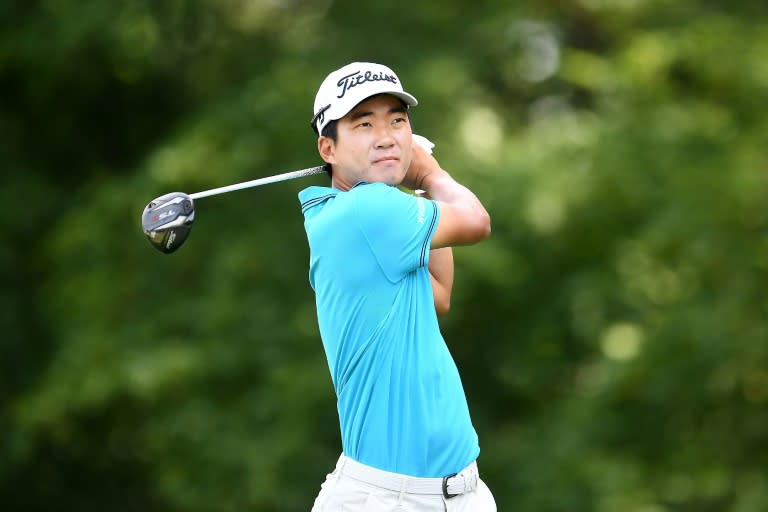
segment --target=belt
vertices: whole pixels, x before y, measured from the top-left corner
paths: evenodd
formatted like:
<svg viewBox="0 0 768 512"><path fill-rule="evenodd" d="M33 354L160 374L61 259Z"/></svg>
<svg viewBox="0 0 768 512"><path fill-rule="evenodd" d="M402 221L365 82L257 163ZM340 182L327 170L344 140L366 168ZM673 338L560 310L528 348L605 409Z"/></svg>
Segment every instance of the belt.
<svg viewBox="0 0 768 512"><path fill-rule="evenodd" d="M476 462L473 462L459 472L440 478L434 478L414 477L381 470L361 463L343 455L339 458L336 468L338 473L362 482L392 491L412 494L435 495L441 495L447 499L473 491L478 487L479 475Z"/></svg>

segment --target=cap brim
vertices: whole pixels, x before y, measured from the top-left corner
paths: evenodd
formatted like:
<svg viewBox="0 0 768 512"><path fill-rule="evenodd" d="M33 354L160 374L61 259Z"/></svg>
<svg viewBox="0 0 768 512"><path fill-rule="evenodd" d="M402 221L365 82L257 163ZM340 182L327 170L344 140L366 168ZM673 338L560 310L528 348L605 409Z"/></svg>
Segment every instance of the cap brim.
<svg viewBox="0 0 768 512"><path fill-rule="evenodd" d="M406 92L394 91L396 92L391 92L387 93L385 92L380 94L389 94L397 97L405 102L408 106L414 106L418 105L418 100L413 96Z"/></svg>
<svg viewBox="0 0 768 512"><path fill-rule="evenodd" d="M324 109L320 110L315 116L312 121L312 125L319 134L322 130L322 127L317 127L317 117L321 114L325 113L325 121L321 123L323 126L331 121L336 121L344 117L357 107L361 103L374 96L383 95L390 95L396 97L405 103L409 107L418 105L418 100L412 95L406 92L399 90L381 90L360 98L355 102L351 108L343 110L336 110L330 105Z"/></svg>
<svg viewBox="0 0 768 512"><path fill-rule="evenodd" d="M418 105L418 100L410 94L406 92L397 90L391 91L383 90L385 91L378 91L370 95L361 98L348 110L342 114L329 117L330 120L337 120L342 118L348 114L360 104L372 97L382 95L389 95L394 96L401 100L410 107Z"/></svg>

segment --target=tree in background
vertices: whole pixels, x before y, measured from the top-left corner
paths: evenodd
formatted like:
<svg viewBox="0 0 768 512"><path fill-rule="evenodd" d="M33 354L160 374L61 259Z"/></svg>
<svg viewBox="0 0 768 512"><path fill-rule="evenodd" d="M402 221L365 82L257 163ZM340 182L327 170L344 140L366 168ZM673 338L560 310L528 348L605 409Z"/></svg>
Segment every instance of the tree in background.
<svg viewBox="0 0 768 512"><path fill-rule="evenodd" d="M296 192L319 177L200 200L195 229L182 250L165 258L143 241L138 219L145 201L170 190L194 191L312 165L317 159L309 121L313 93L324 74L350 60L382 61L395 68L422 102L412 113L416 130L436 141L439 159L481 196L493 218L494 234L482 247L456 250L455 305L442 326L463 376L482 442L481 467L501 510L611 512L764 511L768 505L768 483L764 474L768 445L768 298L762 287L768 273L766 123L768 34L761 2L653 1L484 2L471 8L458 1L409 3L184 1L76 2L63 0L0 6L0 125L4 146L2 289L0 492L6 510L308 511L320 478L338 455L338 426L306 273L306 250Z"/></svg>

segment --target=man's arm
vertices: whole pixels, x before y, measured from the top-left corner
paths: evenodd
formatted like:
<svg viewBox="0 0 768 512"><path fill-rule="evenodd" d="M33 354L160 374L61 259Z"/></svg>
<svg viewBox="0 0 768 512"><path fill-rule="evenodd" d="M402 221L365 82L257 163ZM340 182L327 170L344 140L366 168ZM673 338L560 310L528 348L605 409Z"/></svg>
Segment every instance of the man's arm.
<svg viewBox="0 0 768 512"><path fill-rule="evenodd" d="M440 219L431 243L431 249L461 245L470 245L481 241L489 236L491 231L490 216L475 194L457 182L440 166L436 159L420 146L414 143L412 160L402 184L404 186L414 190L421 189L425 191L427 196L439 202L440 210Z"/></svg>
<svg viewBox="0 0 768 512"><path fill-rule="evenodd" d="M454 265L452 247L443 247L436 249L431 249L430 253L428 269L430 276L434 299L435 308L438 315L446 314L450 308L452 288L454 277ZM432 199L429 195L420 190L417 194L428 199Z"/></svg>
<svg viewBox="0 0 768 512"><path fill-rule="evenodd" d="M454 270L452 250L449 246L444 248L432 249L430 253L428 268L430 275L434 298L435 308L438 315L446 314L449 311L454 274Z"/></svg>

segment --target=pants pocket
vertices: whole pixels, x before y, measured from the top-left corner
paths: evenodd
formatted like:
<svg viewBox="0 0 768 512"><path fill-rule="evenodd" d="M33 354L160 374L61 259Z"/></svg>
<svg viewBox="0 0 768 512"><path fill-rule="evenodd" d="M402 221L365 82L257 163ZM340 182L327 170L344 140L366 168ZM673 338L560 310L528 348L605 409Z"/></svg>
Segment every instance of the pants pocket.
<svg viewBox="0 0 768 512"><path fill-rule="evenodd" d="M478 486L476 490L470 493L449 499L444 499L445 509L448 512L497 512L497 507L493 496L490 490L482 480L478 480Z"/></svg>
<svg viewBox="0 0 768 512"><path fill-rule="evenodd" d="M375 493L370 493L365 500L365 504L361 512L387 512L395 510L395 504L388 503L385 497L376 495Z"/></svg>
<svg viewBox="0 0 768 512"><path fill-rule="evenodd" d="M479 507L478 512L497 512L497 506L494 498L490 490L485 483L479 479L477 492L479 500Z"/></svg>
<svg viewBox="0 0 768 512"><path fill-rule="evenodd" d="M325 480L321 485L319 493L314 502L311 512L325 512L327 503L334 489L338 480L337 470L333 470L335 471L327 475Z"/></svg>

